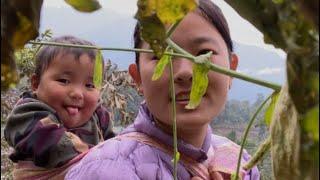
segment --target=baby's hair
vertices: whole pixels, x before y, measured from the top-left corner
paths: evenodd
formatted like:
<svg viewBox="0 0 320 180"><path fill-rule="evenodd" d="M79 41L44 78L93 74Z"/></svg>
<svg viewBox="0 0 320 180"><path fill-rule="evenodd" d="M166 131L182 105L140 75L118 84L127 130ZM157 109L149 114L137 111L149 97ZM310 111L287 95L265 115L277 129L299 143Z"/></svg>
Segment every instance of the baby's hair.
<svg viewBox="0 0 320 180"><path fill-rule="evenodd" d="M86 54L87 54L92 61L94 61L97 53L97 50L93 49L75 48L71 47L67 47L48 45L44 45L39 51L36 56L35 59L35 74L38 79L40 79L43 73L49 66L52 60L58 56L60 54L64 55L65 54L70 54L74 55L75 59L78 60L81 55ZM87 45L94 46L94 44L88 41L69 35L64 35L66 36L62 36L51 39L50 42L64 43L68 44ZM103 64L104 66L104 61Z"/></svg>
<svg viewBox="0 0 320 180"><path fill-rule="evenodd" d="M203 17L210 23L217 28L218 32L220 33L226 44L229 52L233 52L233 43L231 39L230 32L227 22L220 8L216 5L210 0L199 0L199 5L195 12L202 16ZM140 25L137 21L137 23L134 30L134 48L140 48L142 45L142 41L140 33ZM138 67L139 67L139 54L137 51L135 54L135 61Z"/></svg>

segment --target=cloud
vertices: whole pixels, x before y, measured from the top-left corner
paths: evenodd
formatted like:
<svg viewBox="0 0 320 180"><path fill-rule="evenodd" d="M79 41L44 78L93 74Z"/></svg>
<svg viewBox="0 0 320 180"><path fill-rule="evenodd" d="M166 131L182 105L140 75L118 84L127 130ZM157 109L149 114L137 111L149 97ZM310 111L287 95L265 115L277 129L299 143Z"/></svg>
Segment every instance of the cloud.
<svg viewBox="0 0 320 180"><path fill-rule="evenodd" d="M256 74L259 75L273 75L280 74L282 72L282 68L270 68L269 67L262 69L258 70Z"/></svg>
<svg viewBox="0 0 320 180"><path fill-rule="evenodd" d="M245 74L251 74L252 73L251 70L247 69L238 69L237 72Z"/></svg>

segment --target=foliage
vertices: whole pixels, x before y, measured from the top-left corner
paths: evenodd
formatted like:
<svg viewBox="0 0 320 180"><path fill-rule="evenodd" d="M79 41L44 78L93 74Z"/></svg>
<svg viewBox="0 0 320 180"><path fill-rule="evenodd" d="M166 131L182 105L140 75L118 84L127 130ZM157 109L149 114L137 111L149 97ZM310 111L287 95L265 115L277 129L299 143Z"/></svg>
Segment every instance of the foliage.
<svg viewBox="0 0 320 180"><path fill-rule="evenodd" d="M275 105L279 96L279 93L274 93L271 98L271 102L266 111L265 116L265 121L267 125L270 125L272 117L274 111Z"/></svg>
<svg viewBox="0 0 320 180"><path fill-rule="evenodd" d="M77 10L83 12L92 12L97 10L101 8L101 6L97 0L65 0L66 4L67 3Z"/></svg>
<svg viewBox="0 0 320 180"><path fill-rule="evenodd" d="M105 79L103 83L102 91L101 96L102 102L104 102L106 106L110 108L110 116L115 122L117 126L126 126L131 123L132 123L138 110L139 105L143 98L138 94L137 88L133 82L127 71L119 71L116 65L112 65L110 60L107 60L105 67Z"/></svg>
<svg viewBox="0 0 320 180"><path fill-rule="evenodd" d="M100 49L97 53L96 57L95 57L94 74L93 81L95 86L100 89L102 85L103 69L103 60L102 55Z"/></svg>
<svg viewBox="0 0 320 180"><path fill-rule="evenodd" d="M16 1L2 0L1 3L1 91L6 90L10 87L14 86L18 80L18 76L16 71L16 67L13 53L15 49L19 49L23 47L28 40L36 38L38 36L38 32L40 19L40 12L43 0L34 0Z"/></svg>
<svg viewBox="0 0 320 180"><path fill-rule="evenodd" d="M318 30L319 20L319 0L305 1L298 0L293 2L288 0L260 1L241 0L237 1L225 0L243 16L255 25L264 35L265 41L285 50L287 54L287 76L288 80L282 88L277 103L271 103L271 107L276 104L272 114L270 130L271 134L271 152L273 163L274 177L278 179L319 179L319 162L318 158L319 148L319 140L315 134L319 133L317 129L309 128L318 124L319 111L315 110L319 104L319 34ZM196 63L195 67L207 68L214 71L239 78L278 90L279 86L250 77L204 62L185 51L171 41L170 36L174 29L166 33L166 26L176 27L182 17L196 7L196 0L186 1L182 0L176 1L139 0L136 17L140 23L143 39L148 42L158 58L162 56L167 46L173 47L174 51ZM1 90L5 90L17 80L17 75L13 58L13 51L22 47L27 41L36 37L38 33L41 6L43 0L29 1L10 1L2 0L1 17L2 22L1 31L1 83ZM114 100L116 107L123 107L124 97L118 94L119 98ZM198 91L193 108L195 108L203 90ZM207 73L203 74L199 81L192 82L198 86L204 79ZM112 91L112 86L107 82L104 89ZM70 0L69 2L79 3L83 0ZM9 23L7 16L12 18ZM77 8L77 4L71 5ZM245 137L242 144L243 148ZM248 130L251 124L249 122Z"/></svg>
<svg viewBox="0 0 320 180"><path fill-rule="evenodd" d="M31 45L27 45L23 48L15 51L14 55L15 57L17 68L20 78L26 77L30 77L34 72L35 64L35 57L36 53L40 50L41 46L42 45L33 44ZM46 30L45 31L45 32L40 34L40 36L35 39L36 42L45 41L47 41L51 39L52 35L52 33L50 29Z"/></svg>
<svg viewBox="0 0 320 180"><path fill-rule="evenodd" d="M319 34L318 30L319 20L319 0L307 1L303 1L299 0L294 2L288 0L276 1L248 1L244 0L238 1L227 0L227 2L243 16L256 26L264 35L265 41L283 49L287 52L287 72L288 82L282 90L273 115L270 129L272 137L271 148L274 174L277 179L319 179L319 162L316 153L319 153L319 141L310 136L308 130L303 128L305 123L317 125L319 120L317 116L313 116L312 120L306 120L306 114L319 104L319 89L317 83L319 80Z"/></svg>
<svg viewBox="0 0 320 180"><path fill-rule="evenodd" d="M166 0L138 0L138 11L135 16L135 17L139 22L141 26L141 37L147 42L148 42L158 58L161 58L167 46L166 41L167 37L166 32L166 27L175 23L180 20L190 11L196 8L196 0L178 0L174 1Z"/></svg>

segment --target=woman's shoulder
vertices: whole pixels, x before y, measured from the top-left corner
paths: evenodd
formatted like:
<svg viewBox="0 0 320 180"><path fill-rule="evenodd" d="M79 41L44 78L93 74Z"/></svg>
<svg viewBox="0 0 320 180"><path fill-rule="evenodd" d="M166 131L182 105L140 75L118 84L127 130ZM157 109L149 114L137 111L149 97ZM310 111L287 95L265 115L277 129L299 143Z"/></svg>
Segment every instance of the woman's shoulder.
<svg viewBox="0 0 320 180"><path fill-rule="evenodd" d="M151 167L153 162L156 166L158 162L157 156L151 147L133 140L127 140L125 139L120 141L115 138L113 138L99 144L91 149L83 159L68 172L66 179L86 179L85 177L92 179L112 179L122 177L119 179L139 179L141 175L139 174L138 170L138 165L141 166L145 163L148 163Z"/></svg>
<svg viewBox="0 0 320 180"><path fill-rule="evenodd" d="M224 149L230 150L231 154L233 152L236 154L238 154L240 150L241 146L231 140L226 137L215 134L212 134L212 139L211 144L212 142L213 149L218 150L226 150ZM243 150L243 158L246 162L250 157L250 156L248 152L244 149Z"/></svg>

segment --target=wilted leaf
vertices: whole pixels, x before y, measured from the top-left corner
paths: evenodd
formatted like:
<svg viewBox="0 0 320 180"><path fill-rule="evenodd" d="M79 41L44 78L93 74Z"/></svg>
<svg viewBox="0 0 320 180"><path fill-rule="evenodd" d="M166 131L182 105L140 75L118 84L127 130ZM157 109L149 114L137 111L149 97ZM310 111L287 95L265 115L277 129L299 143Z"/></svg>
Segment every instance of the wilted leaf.
<svg viewBox="0 0 320 180"><path fill-rule="evenodd" d="M168 0L157 0L157 4L156 8L157 14L163 24L170 24L174 23L179 20L183 18L187 13L193 10L197 7L197 2L194 0L174 0L176 1Z"/></svg>
<svg viewBox="0 0 320 180"><path fill-rule="evenodd" d="M166 26L170 25L183 18L189 11L193 10L196 6L196 0L179 0L175 1L165 0L139 0L137 4L138 6L138 11L134 17L139 21L141 30L141 35L144 40L149 43L152 49L154 50L157 57L160 58L165 50L167 45L165 42L166 38Z"/></svg>
<svg viewBox="0 0 320 180"><path fill-rule="evenodd" d="M158 62L156 66L153 74L152 79L154 81L160 78L163 73L164 70L166 66L170 61L172 57L173 56L167 55L163 55L159 61ZM171 52L172 52L172 50L168 51Z"/></svg>
<svg viewBox="0 0 320 180"><path fill-rule="evenodd" d="M271 101L269 105L266 110L265 115L265 123L269 126L270 126L272 117L274 111L275 105L277 101L279 96L279 92L275 92L275 94L274 92L271 98Z"/></svg>
<svg viewBox="0 0 320 180"><path fill-rule="evenodd" d="M141 32L141 36L143 40L150 44L151 48L155 53L155 55L159 58L161 58L167 46L165 42L166 36L166 31L165 27L155 13L153 15L148 17L144 17L136 16L138 19L140 24Z"/></svg>
<svg viewBox="0 0 320 180"><path fill-rule="evenodd" d="M102 64L103 59L101 53L101 51L99 50L96 55L95 62L94 71L94 75L93 80L94 84L97 88L101 88L102 84L103 74L103 62Z"/></svg>
<svg viewBox="0 0 320 180"><path fill-rule="evenodd" d="M18 80L18 76L16 71L16 67L13 52L17 49L22 48L27 41L35 38L38 36L38 32L42 2L41 0L7 1L3 0L1 3L1 71L1 90L7 90L9 87L14 85Z"/></svg>
<svg viewBox="0 0 320 180"><path fill-rule="evenodd" d="M66 3L70 5L75 9L82 12L92 12L97 10L101 8L101 6L97 0L65 0Z"/></svg>
<svg viewBox="0 0 320 180"><path fill-rule="evenodd" d="M188 105L184 108L189 109L194 109L200 104L202 97L205 93L208 85L208 77L207 75L210 69L202 64L195 64L194 63L193 68L192 86L191 88L190 99Z"/></svg>
<svg viewBox="0 0 320 180"><path fill-rule="evenodd" d="M307 113L304 118L302 122L304 130L309 134L310 134L315 141L319 141L319 105L317 105L308 112Z"/></svg>

